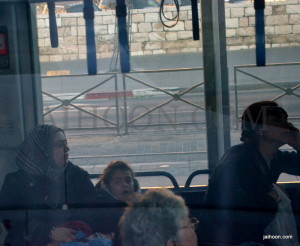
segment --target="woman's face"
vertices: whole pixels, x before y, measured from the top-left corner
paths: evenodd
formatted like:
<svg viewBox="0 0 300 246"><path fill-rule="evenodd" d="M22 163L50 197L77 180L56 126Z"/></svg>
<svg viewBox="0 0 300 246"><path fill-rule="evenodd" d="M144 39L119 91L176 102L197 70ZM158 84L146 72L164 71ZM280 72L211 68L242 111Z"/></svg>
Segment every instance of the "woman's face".
<svg viewBox="0 0 300 246"><path fill-rule="evenodd" d="M108 184L108 190L112 193L115 198L121 201L126 201L130 200L134 192L134 188L133 179L130 171L126 171L116 170L113 175L111 179Z"/></svg>
<svg viewBox="0 0 300 246"><path fill-rule="evenodd" d="M68 160L68 155L69 147L68 147L66 138L63 132L59 131L54 135L53 142L53 158L55 166L59 168L63 168L66 164Z"/></svg>

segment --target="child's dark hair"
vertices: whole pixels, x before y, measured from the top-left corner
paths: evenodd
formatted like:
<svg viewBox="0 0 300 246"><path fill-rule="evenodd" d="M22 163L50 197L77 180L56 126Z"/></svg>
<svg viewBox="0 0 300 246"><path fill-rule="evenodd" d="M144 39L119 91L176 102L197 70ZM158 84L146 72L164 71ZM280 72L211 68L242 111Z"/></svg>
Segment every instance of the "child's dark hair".
<svg viewBox="0 0 300 246"><path fill-rule="evenodd" d="M100 179L96 185L96 189L101 189L101 184L103 183L107 186L109 182L116 171L129 171L131 174L132 178L134 178L134 174L132 169L127 162L122 161L118 160L114 160L109 163L104 170L102 176L101 174Z"/></svg>

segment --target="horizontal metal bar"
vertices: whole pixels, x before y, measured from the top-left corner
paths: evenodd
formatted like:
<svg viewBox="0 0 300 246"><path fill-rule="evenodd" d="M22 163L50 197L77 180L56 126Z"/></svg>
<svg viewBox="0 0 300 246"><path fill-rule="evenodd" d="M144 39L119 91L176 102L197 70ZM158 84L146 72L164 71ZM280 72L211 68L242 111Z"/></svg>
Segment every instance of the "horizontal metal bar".
<svg viewBox="0 0 300 246"><path fill-rule="evenodd" d="M75 160L86 159L91 159L108 158L125 157L131 157L148 156L155 156L170 155L174 154L179 155L196 154L205 154L208 152L204 151L193 151L189 152L171 152L157 153L153 153L135 154L127 154L109 155L89 156L80 156L70 157L69 159Z"/></svg>
<svg viewBox="0 0 300 246"><path fill-rule="evenodd" d="M300 65L300 62L291 62L287 63L270 63L265 65L265 67L280 66L289 66ZM255 67L257 68L256 64L247 64L245 65L236 65L233 67L237 69L240 68L244 68Z"/></svg>
<svg viewBox="0 0 300 246"><path fill-rule="evenodd" d="M189 71L199 71L203 70L203 67L198 67L194 68L185 68L169 69L152 70L145 70L135 71L131 71L129 74L147 73L157 73L168 72L172 72ZM127 76L127 74L124 75Z"/></svg>
<svg viewBox="0 0 300 246"><path fill-rule="evenodd" d="M109 72L111 73L101 73L94 75L82 74L66 75L58 75L52 76L42 75L41 78L50 78L48 79L55 78L71 77L91 77L106 76L111 75L113 76L117 74L118 73L113 73Z"/></svg>

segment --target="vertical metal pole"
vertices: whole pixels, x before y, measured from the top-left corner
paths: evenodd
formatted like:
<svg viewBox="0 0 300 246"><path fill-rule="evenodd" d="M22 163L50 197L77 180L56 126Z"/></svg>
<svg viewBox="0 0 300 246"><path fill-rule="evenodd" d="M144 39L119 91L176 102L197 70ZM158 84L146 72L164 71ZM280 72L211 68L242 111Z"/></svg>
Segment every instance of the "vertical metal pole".
<svg viewBox="0 0 300 246"><path fill-rule="evenodd" d="M124 74L122 74L123 82L123 87L124 103L124 119L125 131L125 135L129 134L128 133L128 119L127 104L126 88L126 75Z"/></svg>
<svg viewBox="0 0 300 246"><path fill-rule="evenodd" d="M117 134L120 135L120 128L119 113L119 101L118 96L119 98L118 88L118 84L117 75L115 72L114 77L115 81L115 85L116 101L116 112L117 128Z"/></svg>
<svg viewBox="0 0 300 246"><path fill-rule="evenodd" d="M238 91L237 84L237 69L238 68L234 67L234 80L235 96L235 113L236 129L238 129L238 94L237 89Z"/></svg>
<svg viewBox="0 0 300 246"><path fill-rule="evenodd" d="M206 120L207 128L207 139L208 167L213 170L226 149L230 147L230 128L229 105L228 73L227 66L226 36L225 21L225 6L224 1L218 0L201 0L202 24L203 46L204 79L205 83Z"/></svg>

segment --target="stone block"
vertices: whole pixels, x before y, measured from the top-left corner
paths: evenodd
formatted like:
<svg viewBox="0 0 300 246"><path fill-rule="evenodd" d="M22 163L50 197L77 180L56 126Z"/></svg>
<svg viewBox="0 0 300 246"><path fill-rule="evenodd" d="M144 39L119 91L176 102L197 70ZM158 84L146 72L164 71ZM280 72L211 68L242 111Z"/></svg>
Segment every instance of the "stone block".
<svg viewBox="0 0 300 246"><path fill-rule="evenodd" d="M116 28L115 24L110 24L108 25L107 26L108 30L108 34L113 34L113 36L116 32Z"/></svg>
<svg viewBox="0 0 300 246"><path fill-rule="evenodd" d="M142 49L142 45L139 41L139 43L131 43L130 48L132 52L141 51Z"/></svg>
<svg viewBox="0 0 300 246"><path fill-rule="evenodd" d="M134 51L130 53L132 57L133 56L140 56L144 55L144 52L142 51Z"/></svg>
<svg viewBox="0 0 300 246"><path fill-rule="evenodd" d="M51 42L50 38L45 38L44 41L44 47L51 47ZM63 42L59 42L59 45L63 44Z"/></svg>
<svg viewBox="0 0 300 246"><path fill-rule="evenodd" d="M132 17L132 23L144 23L145 21L145 19L144 14L133 14Z"/></svg>
<svg viewBox="0 0 300 246"><path fill-rule="evenodd" d="M85 25L85 21L84 18L77 18L77 22L78 26L81 26ZM98 19L100 19L100 17L98 17L94 19L94 24L97 25L95 24L99 24L101 23L97 23Z"/></svg>
<svg viewBox="0 0 300 246"><path fill-rule="evenodd" d="M184 21L177 21L179 22L175 25L177 26L171 27L173 28L164 27L164 30L168 32L183 31L184 31ZM166 23L168 23L168 25L175 23L170 21Z"/></svg>
<svg viewBox="0 0 300 246"><path fill-rule="evenodd" d="M86 37L78 37L77 40L78 45L86 45Z"/></svg>
<svg viewBox="0 0 300 246"><path fill-rule="evenodd" d="M86 45L78 45L78 52L79 54L86 53L87 52L87 48Z"/></svg>
<svg viewBox="0 0 300 246"><path fill-rule="evenodd" d="M158 22L159 20L159 13L145 13L145 23L147 23Z"/></svg>
<svg viewBox="0 0 300 246"><path fill-rule="evenodd" d="M188 20L188 11L187 10L183 11L185 10L181 10L179 14L179 20L184 21L184 20Z"/></svg>
<svg viewBox="0 0 300 246"><path fill-rule="evenodd" d="M149 40L152 41L162 41L166 40L166 33L161 32L157 33L156 33L152 32L154 33L149 33Z"/></svg>
<svg viewBox="0 0 300 246"><path fill-rule="evenodd" d="M265 23L267 26L282 25L288 24L288 16L286 15L275 15L273 16L267 16L265 22Z"/></svg>
<svg viewBox="0 0 300 246"><path fill-rule="evenodd" d="M266 28L265 26L265 32L266 36L268 34L274 34L275 32L275 27L273 26L269 27L271 26L267 26Z"/></svg>
<svg viewBox="0 0 300 246"><path fill-rule="evenodd" d="M77 60L78 59L78 55L76 54L67 54L63 55L63 60L66 61Z"/></svg>
<svg viewBox="0 0 300 246"><path fill-rule="evenodd" d="M280 5L276 6L272 6L273 11L271 12L275 15L282 15L286 14L286 6Z"/></svg>
<svg viewBox="0 0 300 246"><path fill-rule="evenodd" d="M292 27L290 25L286 25L284 26L275 26L275 34L288 34L292 33Z"/></svg>
<svg viewBox="0 0 300 246"><path fill-rule="evenodd" d="M167 52L165 53L170 54L176 54L181 52L181 49L169 49L165 51Z"/></svg>
<svg viewBox="0 0 300 246"><path fill-rule="evenodd" d="M191 31L179 31L178 33L177 31L177 35L179 40L188 39L192 39L193 35L193 32Z"/></svg>
<svg viewBox="0 0 300 246"><path fill-rule="evenodd" d="M85 37L85 26L79 26L77 29L77 34L80 38L81 35L81 37Z"/></svg>
<svg viewBox="0 0 300 246"><path fill-rule="evenodd" d="M292 26L293 30L294 35L295 34L300 33L300 24L298 25L294 25Z"/></svg>
<svg viewBox="0 0 300 246"><path fill-rule="evenodd" d="M239 18L239 25L240 27L244 27L249 26L249 21L248 17L243 17Z"/></svg>
<svg viewBox="0 0 300 246"><path fill-rule="evenodd" d="M40 47L44 47L45 45L45 39L43 38L39 38L38 41L38 46Z"/></svg>
<svg viewBox="0 0 300 246"><path fill-rule="evenodd" d="M175 32L169 32L171 33L166 33L166 40L174 41L177 40L177 33Z"/></svg>
<svg viewBox="0 0 300 246"><path fill-rule="evenodd" d="M77 25L77 18L73 17L75 18L62 18L62 26L70 27L71 26Z"/></svg>
<svg viewBox="0 0 300 246"><path fill-rule="evenodd" d="M150 23L139 23L138 26L138 32L148 33L152 31L152 27Z"/></svg>
<svg viewBox="0 0 300 246"><path fill-rule="evenodd" d="M112 53L108 52L110 53L102 53L100 54L100 58L108 58L112 57Z"/></svg>
<svg viewBox="0 0 300 246"><path fill-rule="evenodd" d="M115 22L115 16L103 16L103 24L114 24Z"/></svg>
<svg viewBox="0 0 300 246"><path fill-rule="evenodd" d="M226 32L226 37L235 37L236 35L236 29L227 29Z"/></svg>
<svg viewBox="0 0 300 246"><path fill-rule="evenodd" d="M80 59L86 59L87 58L87 54L79 54L78 57Z"/></svg>
<svg viewBox="0 0 300 246"><path fill-rule="evenodd" d="M249 17L249 26L255 26L255 17Z"/></svg>
<svg viewBox="0 0 300 246"><path fill-rule="evenodd" d="M255 31L253 27L240 27L242 28L237 28L236 31L237 36L240 37L251 36L255 35Z"/></svg>
<svg viewBox="0 0 300 246"><path fill-rule="evenodd" d="M183 41L172 41L163 43L164 50L165 49L178 49L185 48L186 43L182 40Z"/></svg>
<svg viewBox="0 0 300 246"><path fill-rule="evenodd" d="M141 42L150 40L148 38L148 37L147 33L133 33L132 36L132 42Z"/></svg>
<svg viewBox="0 0 300 246"><path fill-rule="evenodd" d="M107 27L109 26L105 25L100 25L102 26L95 26L95 35L99 35L108 34L108 30Z"/></svg>
<svg viewBox="0 0 300 246"><path fill-rule="evenodd" d="M67 45L77 45L77 38L72 36L68 36L70 37L65 37L64 40L64 44Z"/></svg>
<svg viewBox="0 0 300 246"><path fill-rule="evenodd" d="M197 48L201 47L202 42L201 42L197 40L196 41L192 40L186 40L185 43L185 47L188 48Z"/></svg>
<svg viewBox="0 0 300 246"><path fill-rule="evenodd" d="M102 25L103 25L103 16L96 16L98 17L94 19L94 24L95 26ZM84 24L85 26L85 21Z"/></svg>
<svg viewBox="0 0 300 246"><path fill-rule="evenodd" d="M56 21L57 27L61 27L62 25L62 18L56 18Z"/></svg>
<svg viewBox="0 0 300 246"><path fill-rule="evenodd" d="M71 35L71 27L61 27L57 29L58 35L58 36L67 37Z"/></svg>
<svg viewBox="0 0 300 246"><path fill-rule="evenodd" d="M299 46L300 38L300 34L292 34L288 35L289 42L298 42L298 46Z"/></svg>
<svg viewBox="0 0 300 246"><path fill-rule="evenodd" d="M58 62L63 61L63 56L61 55L51 55L49 61L52 62Z"/></svg>
<svg viewBox="0 0 300 246"><path fill-rule="evenodd" d="M162 49L162 42L147 42L145 45L145 49L143 50L155 50Z"/></svg>
<svg viewBox="0 0 300 246"><path fill-rule="evenodd" d="M162 50L153 50L153 54L155 55L156 54L166 54L166 51L161 49Z"/></svg>
<svg viewBox="0 0 300 246"><path fill-rule="evenodd" d="M279 43L279 44L283 43L287 43L288 41L288 36L286 35L273 35L270 37L268 37L268 40L271 42L269 42L270 44Z"/></svg>
<svg viewBox="0 0 300 246"><path fill-rule="evenodd" d="M76 26L72 26L71 29L71 36L77 36L77 27Z"/></svg>
<svg viewBox="0 0 300 246"><path fill-rule="evenodd" d="M232 19L227 19L226 22L226 28L237 28L239 25L239 18L230 18Z"/></svg>
<svg viewBox="0 0 300 246"><path fill-rule="evenodd" d="M272 6L266 6L264 10L264 15L267 16L274 14L271 12L273 11Z"/></svg>
<svg viewBox="0 0 300 246"><path fill-rule="evenodd" d="M144 51L144 55L152 55L153 53L153 51L147 50L148 51Z"/></svg>
<svg viewBox="0 0 300 246"><path fill-rule="evenodd" d="M287 5L286 8L286 12L289 14L300 14L300 4L296 4L298 5Z"/></svg>
<svg viewBox="0 0 300 246"><path fill-rule="evenodd" d="M226 20L228 18L230 18L230 8L225 8L225 16Z"/></svg>
<svg viewBox="0 0 300 246"><path fill-rule="evenodd" d="M160 32L164 30L162 23L158 22L156 23L152 23L152 28L153 32Z"/></svg>
<svg viewBox="0 0 300 246"><path fill-rule="evenodd" d="M246 7L245 10L245 16L255 16L255 8L254 10L253 6L249 7Z"/></svg>
<svg viewBox="0 0 300 246"><path fill-rule="evenodd" d="M183 23L185 24L185 29L186 31L194 29L193 28L193 26L191 25L193 25L191 20L187 20ZM200 24L199 22L199 26L200 28Z"/></svg>
<svg viewBox="0 0 300 246"><path fill-rule="evenodd" d="M42 62L49 62L50 61L50 57L47 55L41 55L39 56L39 60L42 64Z"/></svg>
<svg viewBox="0 0 300 246"><path fill-rule="evenodd" d="M38 36L39 38L43 38L50 37L50 32L48 28L47 29L41 28L43 29L38 29Z"/></svg>
<svg viewBox="0 0 300 246"><path fill-rule="evenodd" d="M289 16L289 24L299 24L300 22L300 15L296 14L292 14L290 15Z"/></svg>
<svg viewBox="0 0 300 246"><path fill-rule="evenodd" d="M231 17L243 17L244 15L244 8L242 7L240 8L231 8Z"/></svg>
<svg viewBox="0 0 300 246"><path fill-rule="evenodd" d="M38 28L42 28L46 27L45 20L43 19L37 19L37 26Z"/></svg>
<svg viewBox="0 0 300 246"><path fill-rule="evenodd" d="M243 38L239 37L234 37L236 38L227 38L227 45L230 46L242 45L243 43Z"/></svg>
<svg viewBox="0 0 300 246"><path fill-rule="evenodd" d="M182 50L181 48L181 53L194 53L198 51L198 49L196 48L183 48Z"/></svg>

